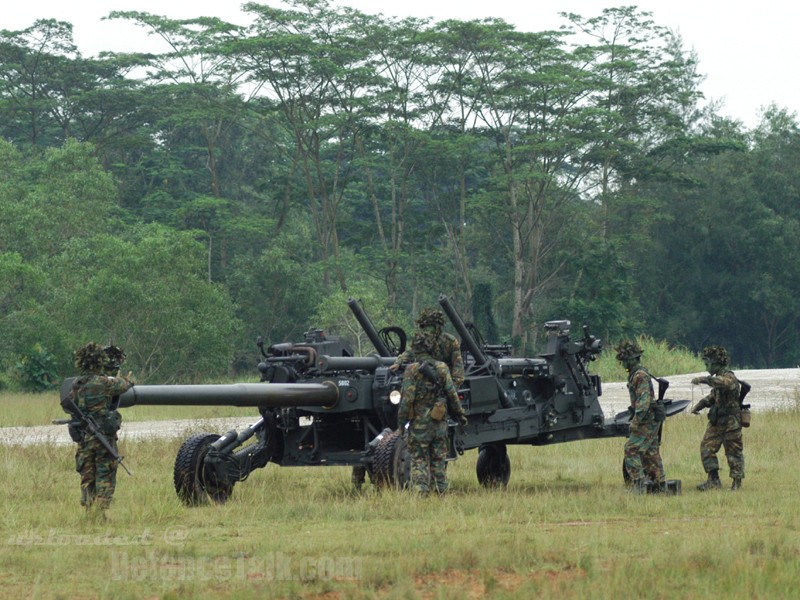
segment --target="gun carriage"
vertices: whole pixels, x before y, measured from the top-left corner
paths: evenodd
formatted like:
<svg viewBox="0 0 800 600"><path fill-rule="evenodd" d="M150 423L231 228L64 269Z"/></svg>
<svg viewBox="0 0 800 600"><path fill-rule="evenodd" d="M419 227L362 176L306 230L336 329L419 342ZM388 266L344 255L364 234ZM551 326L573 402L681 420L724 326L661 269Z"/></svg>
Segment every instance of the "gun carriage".
<svg viewBox="0 0 800 600"><path fill-rule="evenodd" d="M375 355L354 356L342 339L317 330L308 331L302 343L278 343L265 348L259 339L261 382L224 385L136 385L119 397L119 408L137 405L227 405L257 408L260 417L241 431L193 434L180 447L174 465L174 483L177 494L187 505L228 500L236 483L244 480L255 470L273 463L282 466L363 466L375 485L405 486L409 479L409 459L404 437L398 433L397 415L403 371L392 367L396 356L405 349L406 334L396 326L377 330L356 300L350 299L347 304L377 351ZM439 296L439 304L462 342L466 377L458 393L469 421L465 427L448 421L450 459L477 448L476 475L483 486L507 485L512 469L506 448L510 445L541 445L629 435L629 414L625 412L606 418L599 401L602 391L600 377L589 373L588 365L601 351L602 343L584 327L581 338L573 339L568 320L547 322L547 351L534 357L513 357L509 346L485 344L475 327L464 322L446 295ZM666 401L667 417L684 410L689 401ZM62 395L72 384L68 379L62 387Z"/></svg>

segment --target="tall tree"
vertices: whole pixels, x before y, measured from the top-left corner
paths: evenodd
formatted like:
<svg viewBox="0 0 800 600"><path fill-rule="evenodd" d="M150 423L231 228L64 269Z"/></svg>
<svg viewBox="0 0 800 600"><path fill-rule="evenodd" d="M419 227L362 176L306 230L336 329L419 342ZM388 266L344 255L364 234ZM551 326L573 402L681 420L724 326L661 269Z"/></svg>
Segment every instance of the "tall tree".
<svg viewBox="0 0 800 600"><path fill-rule="evenodd" d="M560 35L553 32L532 34L515 32L507 27L488 29L474 40L474 66L469 92L476 109L477 126L493 145L495 165L490 185L485 187L480 209L484 218L501 218L507 223L509 256L513 270L513 309L512 336L520 351L535 341L536 329L530 328L535 320L536 296L544 291L564 265L553 251L561 230L569 225L568 204L574 197L573 191L587 174L587 166L578 159L586 142L581 133L583 125L580 101L587 93L586 82L581 72L573 67L571 57L561 49Z"/></svg>
<svg viewBox="0 0 800 600"><path fill-rule="evenodd" d="M423 142L424 137L417 127L420 120L425 78L425 55L424 29L426 21L415 19L389 21L358 15L357 25L362 29L364 40L369 43L369 66L376 74L371 101L367 104L359 135L355 137L358 172L363 173L363 190L375 219L365 224L369 239L380 261L378 267L382 271L390 306L397 306L400 289L400 275L403 269L408 270L406 228L416 189L413 175L419 166L415 152ZM419 236L413 241L421 242L423 238Z"/></svg>
<svg viewBox="0 0 800 600"><path fill-rule="evenodd" d="M305 187L306 208L311 217L322 260L333 264L332 271L340 287L346 289L346 275L338 264L340 257L338 218L352 174L355 144L361 122L361 113L369 103L369 87L375 79L374 72L365 66L368 56L363 30L352 26L355 12L350 9L332 9L326 0L290 0L290 9L282 10L252 3L245 5L246 10L254 14L255 20L246 39L231 47L231 51L244 66L250 83L276 103L294 140L294 158L297 162L297 172Z"/></svg>
<svg viewBox="0 0 800 600"><path fill-rule="evenodd" d="M148 80L158 86L165 86L173 110L162 117L162 134L166 137L171 133L170 128L191 128L203 145L203 166L208 175L208 189L202 191L216 197L223 196L220 179L221 139L244 107L237 93L243 89L237 86L241 73L227 54L219 48L240 35L241 27L228 23L216 18L203 17L181 20L173 20L143 12L129 11L114 11L108 17L126 19L148 29L163 41L168 50L163 53L149 56ZM190 142L189 149L194 150Z"/></svg>
<svg viewBox="0 0 800 600"><path fill-rule="evenodd" d="M129 140L137 123L135 119L142 107L137 82L127 76L142 63L140 58L131 56L104 56L88 59L81 56L72 39L72 24L53 20L38 20L30 27L20 31L0 31L0 115L0 134L22 146L44 147L59 145L69 137L92 142L105 153Z"/></svg>
<svg viewBox="0 0 800 600"><path fill-rule="evenodd" d="M0 80L2 84L1 103L0 108L5 115L1 127L4 136L35 146L45 146L59 143L69 135L70 123L69 105L64 101L64 94L70 86L69 81L75 70L71 67L80 57L73 40L71 23L42 18L26 29L18 31L0 30Z"/></svg>

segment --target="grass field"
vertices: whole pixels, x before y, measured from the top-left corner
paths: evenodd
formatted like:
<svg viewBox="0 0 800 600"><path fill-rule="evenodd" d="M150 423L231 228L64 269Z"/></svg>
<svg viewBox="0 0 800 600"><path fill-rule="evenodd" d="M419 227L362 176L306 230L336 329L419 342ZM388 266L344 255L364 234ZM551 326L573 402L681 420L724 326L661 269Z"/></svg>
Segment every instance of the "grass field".
<svg viewBox="0 0 800 600"><path fill-rule="evenodd" d="M119 473L117 493L106 523L90 519L81 511L72 449L54 445L0 446L2 524L0 528L0 588L8 598L310 598L333 600L348 598L794 598L800 588L800 520L797 501L800 411L758 413L744 438L748 472L741 492L697 492L693 486L703 479L698 448L706 418L682 414L667 421L662 450L668 477L683 480L682 496L635 496L628 493L620 478L623 439L585 441L546 447L511 447L512 476L508 489L485 490L476 483L474 450L449 465L451 492L445 497L419 498L408 492L368 488L353 492L346 468L280 468L272 464L236 486L228 504L185 508L172 489L172 465L181 440L128 443L121 448L135 476Z"/></svg>

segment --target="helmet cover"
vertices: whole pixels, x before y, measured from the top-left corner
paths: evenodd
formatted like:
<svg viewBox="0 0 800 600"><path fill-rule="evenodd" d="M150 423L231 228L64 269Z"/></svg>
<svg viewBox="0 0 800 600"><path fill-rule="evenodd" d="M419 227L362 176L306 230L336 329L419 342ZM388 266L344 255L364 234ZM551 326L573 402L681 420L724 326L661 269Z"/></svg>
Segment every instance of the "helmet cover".
<svg viewBox="0 0 800 600"><path fill-rule="evenodd" d="M432 308L425 308L420 313L416 321L417 325L421 328L432 327L438 329L444 328L445 320L444 314L440 310Z"/></svg>
<svg viewBox="0 0 800 600"><path fill-rule="evenodd" d="M624 340L619 343L615 349L616 351L616 359L621 362L634 358L638 358L643 354L643 350L636 341Z"/></svg>
<svg viewBox="0 0 800 600"><path fill-rule="evenodd" d="M727 365L729 361L729 355L724 347L715 345L713 346L704 347L702 354L704 360L713 364Z"/></svg>

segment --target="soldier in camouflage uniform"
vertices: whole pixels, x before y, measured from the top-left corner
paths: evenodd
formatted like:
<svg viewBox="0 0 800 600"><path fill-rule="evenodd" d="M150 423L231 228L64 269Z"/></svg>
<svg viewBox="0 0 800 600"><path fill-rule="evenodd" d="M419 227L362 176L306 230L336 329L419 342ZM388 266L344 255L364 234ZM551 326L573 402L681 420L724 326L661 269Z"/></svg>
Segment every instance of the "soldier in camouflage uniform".
<svg viewBox="0 0 800 600"><path fill-rule="evenodd" d="M616 357L629 373L627 385L629 392L633 413L630 423L630 433L624 449L624 466L632 481L632 492L639 493L661 490L666 482L663 465L659 450L660 443L658 432L665 415L659 408L652 383L652 377L641 363L642 350L637 342L623 341L616 348Z"/></svg>
<svg viewBox="0 0 800 600"><path fill-rule="evenodd" d="M117 434L121 424L121 414L112 406L113 398L125 392L133 385L129 378L116 376L126 354L116 346L101 347L93 341L74 352L75 364L81 375L74 381L70 395L79 409L86 415L91 416L110 443L116 450ZM109 507L115 488L117 462L91 433L83 429L79 429L72 434L78 443L76 455L76 469L81 475L81 505L88 510L94 507L102 512Z"/></svg>
<svg viewBox="0 0 800 600"><path fill-rule="evenodd" d="M416 321L419 331L430 333L433 341L433 347L429 355L435 360L444 362L449 369L456 391L465 380L465 373L460 345L456 337L444 331L445 317L441 310L426 308L421 311ZM412 347L399 355L391 368L395 371L416 360ZM356 489L360 489L366 478L366 469L363 465L353 466L351 478L353 484Z"/></svg>
<svg viewBox="0 0 800 600"><path fill-rule="evenodd" d="M411 482L414 490L426 495L433 487L440 494L444 494L448 487L446 472L447 440L447 415L450 415L464 425L468 422L460 402L449 369L445 363L437 360L431 355L437 344L433 332L421 332L414 335L412 342L412 351L416 361L406 367L401 391L402 397L398 412L398 422L402 432L405 422L409 423L407 440L411 461Z"/></svg>
<svg viewBox="0 0 800 600"><path fill-rule="evenodd" d="M709 372L709 376L693 378L692 384L696 385L703 384L711 386L711 392L699 401L691 412L696 415L703 409L709 407L708 424L701 445L701 459L708 479L696 487L702 491L721 488L718 460L716 454L723 445L732 481L732 490L738 490L744 477L744 464L740 396L741 386L734 373L728 368L729 358L727 351L722 346L710 346L703 349L703 359Z"/></svg>
<svg viewBox="0 0 800 600"><path fill-rule="evenodd" d="M448 333L444 332L445 316L440 310L427 308L421 311L416 321L419 331L432 334L433 344L430 355L433 359L443 362L448 366L454 384L457 390L465 380L465 374L460 346L456 337ZM395 365L398 367L416 361L412 346L411 350L405 351L396 358Z"/></svg>

